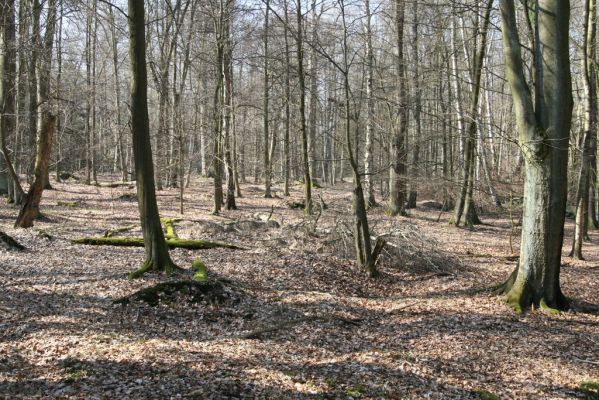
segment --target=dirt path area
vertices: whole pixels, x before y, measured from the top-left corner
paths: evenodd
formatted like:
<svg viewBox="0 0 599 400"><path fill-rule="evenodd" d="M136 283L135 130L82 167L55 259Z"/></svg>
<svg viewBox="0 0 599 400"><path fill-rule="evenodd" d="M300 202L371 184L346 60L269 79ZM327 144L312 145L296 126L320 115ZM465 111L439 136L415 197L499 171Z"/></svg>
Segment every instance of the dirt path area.
<svg viewBox="0 0 599 400"><path fill-rule="evenodd" d="M0 250L0 398L125 399L277 399L421 399L521 399L598 398L599 366L599 233L591 232L592 242L585 246L586 262L564 258L562 282L565 295L574 298L574 311L554 316L533 312L519 317L493 297L475 290L498 284L516 264L510 256L510 223L507 217L482 216L486 224L472 230L449 227L445 215L424 202L406 218L391 219L379 207L370 212L374 234L388 234L393 245L380 261L381 279L369 280L351 262L349 185L315 190L322 212L312 219L304 219L301 210L288 208L284 198L265 199L258 185L244 185L238 211L227 211L218 216L210 216L210 182L202 179L185 192L185 215L178 215L178 190L159 192L161 215L184 219L174 226L179 237L225 241L241 245L248 250L213 249L204 251L172 250L173 260L186 269L198 257L204 261L212 278L221 280L226 294L222 300L191 303L184 296L164 298L156 308L139 301L125 306L113 304L113 300L174 277L149 275L131 282L126 275L143 262L143 248L72 246L70 239L139 223L133 187L113 188L54 183L55 190L46 192L42 205L43 219L28 231L11 229L17 209L0 204L0 227L28 248L24 253ZM301 187L294 187L295 200L301 197ZM125 235L141 235L137 227ZM512 245L517 253L517 233Z"/></svg>

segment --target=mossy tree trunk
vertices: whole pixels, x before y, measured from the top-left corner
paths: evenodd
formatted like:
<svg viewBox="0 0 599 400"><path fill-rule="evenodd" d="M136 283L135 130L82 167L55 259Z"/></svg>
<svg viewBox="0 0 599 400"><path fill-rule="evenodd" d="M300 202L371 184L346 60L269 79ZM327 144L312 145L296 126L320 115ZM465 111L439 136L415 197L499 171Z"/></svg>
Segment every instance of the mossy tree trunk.
<svg viewBox="0 0 599 400"><path fill-rule="evenodd" d="M36 158L34 170L34 181L31 185L19 213L14 227L28 228L33 226L33 221L39 216L39 205L41 201L45 183L45 179L49 166L52 139L55 127L56 117L49 112L45 111L43 115L43 125L38 137L36 148Z"/></svg>
<svg viewBox="0 0 599 400"><path fill-rule="evenodd" d="M147 103L147 81L144 10L144 1L129 0L129 33L130 37L129 46L132 78L130 103L131 113L131 124L138 202L145 249L146 259L142 267L129 275L133 278L137 277L146 272L153 270L171 273L176 267L170 257L164 236L159 215L155 192L154 175L149 129L149 121Z"/></svg>
<svg viewBox="0 0 599 400"><path fill-rule="evenodd" d="M568 303L560 288L560 271L567 192L567 171L569 138L572 108L571 81L569 54L569 28L570 2L566 0L539 0L535 8L537 23L535 29L535 104L525 76L513 0L501 0L502 31L507 78L511 88L519 137L519 143L525 159L524 210L522 220L522 234L519 264L508 280L500 289L509 304L519 313L531 306L556 310L568 308Z"/></svg>

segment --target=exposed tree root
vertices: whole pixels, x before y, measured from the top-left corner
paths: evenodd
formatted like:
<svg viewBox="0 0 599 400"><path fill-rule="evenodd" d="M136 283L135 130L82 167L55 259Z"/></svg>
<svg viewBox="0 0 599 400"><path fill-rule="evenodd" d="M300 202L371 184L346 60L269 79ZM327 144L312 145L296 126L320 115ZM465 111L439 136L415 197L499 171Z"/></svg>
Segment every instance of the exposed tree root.
<svg viewBox="0 0 599 400"><path fill-rule="evenodd" d="M144 247L144 243L143 238L137 237L82 237L78 238L72 239L72 244L92 245L101 246L139 247ZM203 240L179 239L170 238L165 240L169 248L181 248L195 250L218 248L224 248L236 250L245 250L245 248L228 243L214 242Z"/></svg>
<svg viewBox="0 0 599 400"><path fill-rule="evenodd" d="M143 265L139 269L135 270L128 274L129 279L136 279L140 277L144 274L151 271L163 272L170 275L176 271L182 271L184 270L175 264L169 259L167 262L161 265L156 263L154 260L146 260Z"/></svg>
<svg viewBox="0 0 599 400"><path fill-rule="evenodd" d="M518 268L516 267L506 282L493 288L494 293L501 296L503 301L518 314L522 314L530 308L537 309L550 314L558 314L562 311L568 310L570 306L569 301L561 292L561 289L557 294L557 298L549 302L546 297L539 297L534 295L535 292L529 283L521 283L517 280Z"/></svg>
<svg viewBox="0 0 599 400"><path fill-rule="evenodd" d="M0 231L0 246L3 247L8 250L14 250L21 251L25 250L25 247L19 243L9 235L2 231Z"/></svg>

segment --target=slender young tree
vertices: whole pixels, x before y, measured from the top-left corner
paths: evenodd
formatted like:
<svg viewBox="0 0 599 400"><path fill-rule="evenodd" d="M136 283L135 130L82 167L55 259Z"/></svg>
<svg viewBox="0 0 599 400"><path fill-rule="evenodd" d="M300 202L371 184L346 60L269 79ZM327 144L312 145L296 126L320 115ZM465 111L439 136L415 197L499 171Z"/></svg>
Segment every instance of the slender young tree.
<svg viewBox="0 0 599 400"><path fill-rule="evenodd" d="M131 94L130 99L131 125L138 203L146 257L142 267L130 274L130 278L136 278L149 271L163 271L169 274L178 268L171 259L165 239L160 220L156 198L154 179L154 171L150 139L150 131L147 98L147 88L146 47L144 1L128 0L129 16L129 46L131 69Z"/></svg>
<svg viewBox="0 0 599 400"><path fill-rule="evenodd" d="M406 172L407 154L406 138L407 138L408 101L407 97L404 49L405 2L405 0L396 0L395 4L396 10L395 21L397 40L396 39L397 53L396 67L397 69L397 99L398 109L397 122L391 144L392 156L389 185L389 192L390 198L388 207L389 212L392 216L405 215L405 209L407 198Z"/></svg>
<svg viewBox="0 0 599 400"><path fill-rule="evenodd" d="M312 183L309 163L308 142L308 136L306 126L306 110L305 99L306 89L304 67L303 34L303 19L301 5L301 0L296 0L296 14L297 30L296 34L297 56L297 63L299 86L299 118L301 141L302 162L304 178L304 184L305 206L304 210L306 215L312 214Z"/></svg>
<svg viewBox="0 0 599 400"><path fill-rule="evenodd" d="M584 104L584 131L582 143L582 154L578 182L578 187L576 201L576 208L575 231L570 256L579 259L583 259L582 251L583 239L588 239L587 231L589 220L589 203L590 183L592 159L593 153L597 149L593 149L593 140L596 141L597 129L597 100L596 89L597 81L594 63L596 52L596 0L585 0L585 15L583 45L582 68L583 72Z"/></svg>

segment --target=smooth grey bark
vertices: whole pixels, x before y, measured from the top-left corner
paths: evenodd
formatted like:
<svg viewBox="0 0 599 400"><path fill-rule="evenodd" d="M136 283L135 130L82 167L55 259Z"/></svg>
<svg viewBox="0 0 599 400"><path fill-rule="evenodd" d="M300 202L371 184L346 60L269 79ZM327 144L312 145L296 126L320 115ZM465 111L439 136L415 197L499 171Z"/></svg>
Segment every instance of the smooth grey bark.
<svg viewBox="0 0 599 400"><path fill-rule="evenodd" d="M512 94L515 117L519 135L519 145L525 160L524 210L522 220L522 233L519 266L498 290L505 295L506 300L518 313L532 306L553 310L567 309L569 303L560 288L560 273L567 191L567 173L569 140L572 112L571 78L569 52L569 30L570 2L566 0L539 0L534 14L538 22L535 26L536 41L534 51L536 55L535 76L536 89L534 101L525 76L513 0L501 0L500 4L506 73Z"/></svg>

